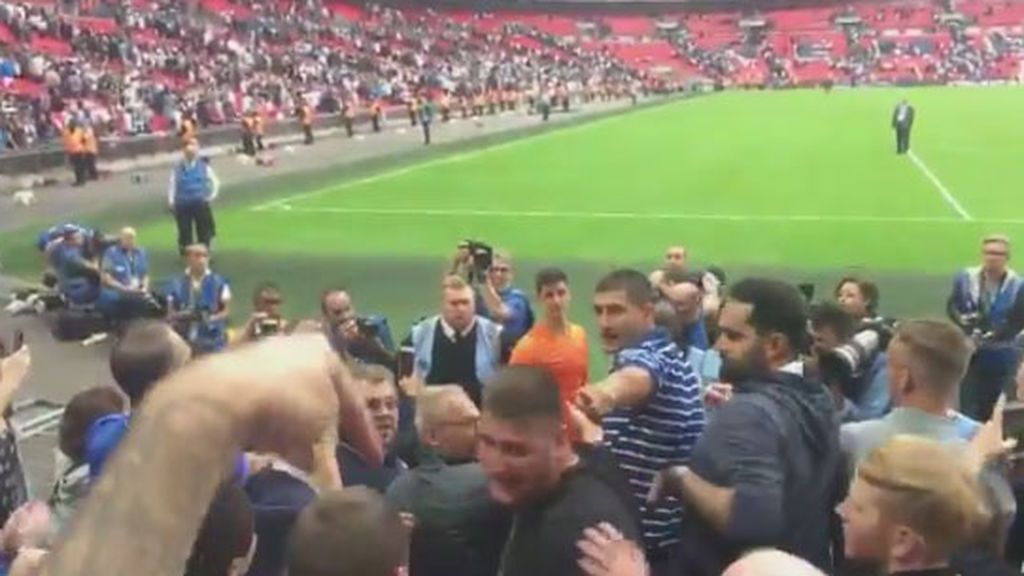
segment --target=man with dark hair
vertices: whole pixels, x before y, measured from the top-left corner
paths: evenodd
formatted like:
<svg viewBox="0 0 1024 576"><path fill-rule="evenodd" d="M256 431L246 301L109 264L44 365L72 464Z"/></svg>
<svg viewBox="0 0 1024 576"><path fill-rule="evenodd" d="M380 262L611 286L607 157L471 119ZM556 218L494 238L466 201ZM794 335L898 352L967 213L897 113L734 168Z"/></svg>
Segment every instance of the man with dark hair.
<svg viewBox="0 0 1024 576"><path fill-rule="evenodd" d="M644 541L649 560L656 571L664 570L680 535L681 511L675 503L646 504L646 498L658 474L664 467L686 464L705 423L699 378L666 331L654 326L654 291L648 279L639 271L624 269L612 272L598 282L594 302L604 352L614 355L610 373L605 379L581 389L577 401L578 406L592 421L603 424L605 446L618 457L621 467L632 487L636 507L642 518Z"/></svg>
<svg viewBox="0 0 1024 576"><path fill-rule="evenodd" d="M774 280L746 279L733 286L718 320L721 334L715 346L723 356L722 380L733 385L734 396L718 408L696 445L689 466L677 466L663 472L656 493L678 497L688 512L684 525L681 573L696 575L718 575L746 550L771 546L807 559L825 571L830 568L829 525L840 468L837 418L833 400L824 386L804 380L798 357L807 332L806 300L794 286Z"/></svg>
<svg viewBox="0 0 1024 576"><path fill-rule="evenodd" d="M113 346L110 357L110 369L115 381L128 398L132 410L136 409L158 381L184 366L191 359L191 348L166 324L158 321L146 320L131 324ZM130 414L116 413L99 418L87 429L85 445L85 459L89 466L89 476L94 479L99 476L106 461L128 431Z"/></svg>
<svg viewBox="0 0 1024 576"><path fill-rule="evenodd" d="M226 482L221 486L211 503L195 541L184 576L243 576L247 574L254 547L253 511L244 491L232 482Z"/></svg>
<svg viewBox="0 0 1024 576"><path fill-rule="evenodd" d="M512 533L506 545L499 572L504 576L574 575L583 573L578 565L581 554L575 544L586 528L605 522L631 540L638 543L641 536L630 503L624 502L613 487L576 455L563 429L559 389L549 373L539 368L526 366L514 366L499 370L485 388L482 417L478 427L478 457L489 482L489 489L492 499L515 510Z"/></svg>
<svg viewBox="0 0 1024 576"><path fill-rule="evenodd" d="M858 329L858 321L839 304L831 302L823 302L812 306L810 313L810 324L813 341L811 349L819 368L820 377L842 400L841 418L845 422L864 421L882 417L888 412L891 403L886 366L886 352L865 349L859 344L852 341ZM859 366L850 371L849 377L840 377L823 368L827 363L836 361L835 351L842 346L852 346L866 355L870 354L864 362L865 367L862 371Z"/></svg>
<svg viewBox="0 0 1024 576"><path fill-rule="evenodd" d="M52 512L55 523L58 528L65 525L72 517L87 493L89 485L89 465L86 459L86 444L88 433L94 422L106 416L121 415L124 411L124 396L112 387L94 387L82 391L73 396L66 406L60 422L58 436L58 447L64 462L58 464L57 479L47 502Z"/></svg>
<svg viewBox="0 0 1024 576"><path fill-rule="evenodd" d="M186 342L172 329L165 323L152 320L134 322L114 344L111 351L109 363L110 369L115 381L128 398L133 407L138 406L146 394L157 381L184 365L191 357L191 352Z"/></svg>
<svg viewBox="0 0 1024 576"><path fill-rule="evenodd" d="M548 370L558 383L563 407L571 403L582 386L586 384L588 369L588 350L585 331L582 327L569 321L568 312L572 297L568 284L568 276L559 268L545 268L538 272L535 282L537 299L542 309L540 321L521 339L512 351L509 364L538 366ZM569 420L567 412L562 418L568 426Z"/></svg>
<svg viewBox="0 0 1024 576"><path fill-rule="evenodd" d="M402 576L407 568L408 541L407 532L397 511L388 504L382 496L368 489L356 487L330 491L323 494L301 514L295 526L290 540L288 570L289 576Z"/></svg>
<svg viewBox="0 0 1024 576"><path fill-rule="evenodd" d="M381 450L385 455L383 463L372 463L368 461L342 438L337 448L336 455L344 486L366 486L381 493L385 492L393 480L406 469L406 465L400 460L395 452L399 420L399 396L393 372L384 366L356 364L352 368L353 380L382 443Z"/></svg>
<svg viewBox="0 0 1024 576"><path fill-rule="evenodd" d="M333 288L324 291L321 295L321 325L331 344L340 354L350 356L357 361L372 364L380 364L391 368L395 365L394 344L388 324L384 317L376 315L360 317L348 291L342 288Z"/></svg>
<svg viewBox="0 0 1024 576"><path fill-rule="evenodd" d="M222 350L227 344L227 320L230 315L231 291L227 279L211 270L209 263L209 248L202 244L193 244L184 249L187 265L186 270L171 281L168 292L169 318L177 330L193 349L195 353L206 354Z"/></svg>

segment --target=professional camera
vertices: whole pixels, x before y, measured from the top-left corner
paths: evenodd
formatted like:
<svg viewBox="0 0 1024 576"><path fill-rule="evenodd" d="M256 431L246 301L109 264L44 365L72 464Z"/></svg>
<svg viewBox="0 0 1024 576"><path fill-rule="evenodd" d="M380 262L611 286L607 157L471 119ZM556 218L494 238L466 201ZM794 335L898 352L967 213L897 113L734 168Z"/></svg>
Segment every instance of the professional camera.
<svg viewBox="0 0 1024 576"><path fill-rule="evenodd" d="M482 281L485 275L492 265L493 261L493 248L487 244L482 242L466 239L461 246L467 250L471 258L470 281L475 282Z"/></svg>
<svg viewBox="0 0 1024 576"><path fill-rule="evenodd" d="M365 337L372 338L378 336L378 326L369 319L367 318L357 317L356 322L358 332Z"/></svg>
<svg viewBox="0 0 1024 576"><path fill-rule="evenodd" d="M820 372L825 383L839 386L844 395L850 398L858 397L866 383L863 378L878 354L885 351L893 335L893 326L882 319L872 319L862 323L859 329L849 341L821 355L818 362Z"/></svg>
<svg viewBox="0 0 1024 576"><path fill-rule="evenodd" d="M281 333L283 326L283 322L279 317L263 316L253 325L253 334L256 338L260 338L274 336Z"/></svg>

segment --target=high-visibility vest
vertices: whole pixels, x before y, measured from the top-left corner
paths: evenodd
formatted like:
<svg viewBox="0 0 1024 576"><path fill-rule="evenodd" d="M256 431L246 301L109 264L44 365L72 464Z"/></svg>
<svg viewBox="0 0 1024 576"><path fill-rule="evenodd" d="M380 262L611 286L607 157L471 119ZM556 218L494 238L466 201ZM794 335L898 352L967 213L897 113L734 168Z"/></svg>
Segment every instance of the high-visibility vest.
<svg viewBox="0 0 1024 576"><path fill-rule="evenodd" d="M256 135L261 136L264 134L264 122L262 116L259 114L253 114L252 119L253 129Z"/></svg>
<svg viewBox="0 0 1024 576"><path fill-rule="evenodd" d="M182 122L180 133L182 141L185 142L195 137L197 132L195 122L187 117Z"/></svg>
<svg viewBox="0 0 1024 576"><path fill-rule="evenodd" d="M355 115L355 104L350 102L345 105L343 112L345 118L349 119L353 119Z"/></svg>
<svg viewBox="0 0 1024 576"><path fill-rule="evenodd" d="M252 118L248 116L243 116L240 121L242 130L244 134L248 135L254 133L254 127Z"/></svg>
<svg viewBox="0 0 1024 576"><path fill-rule="evenodd" d="M78 128L65 128L62 135L63 145L66 153L70 155L75 154L81 154L84 150L84 143L82 137L81 130Z"/></svg>
<svg viewBox="0 0 1024 576"><path fill-rule="evenodd" d="M301 121L304 126L308 126L312 124L313 117L311 109L308 105L302 105L299 110L299 116Z"/></svg>
<svg viewBox="0 0 1024 576"><path fill-rule="evenodd" d="M92 128L85 128L82 134L83 152L87 154L96 155L98 154L98 141Z"/></svg>

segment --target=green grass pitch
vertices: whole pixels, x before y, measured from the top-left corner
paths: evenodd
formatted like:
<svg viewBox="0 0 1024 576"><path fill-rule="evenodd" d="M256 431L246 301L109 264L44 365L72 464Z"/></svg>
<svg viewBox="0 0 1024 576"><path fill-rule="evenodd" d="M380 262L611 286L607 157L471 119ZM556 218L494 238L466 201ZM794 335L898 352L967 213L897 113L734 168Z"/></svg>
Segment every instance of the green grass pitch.
<svg viewBox="0 0 1024 576"><path fill-rule="evenodd" d="M1024 183L1021 138L1024 133L1024 89L972 87L723 93L649 108L524 138L417 160L381 171L281 182L253 203L220 208L216 266L236 284L236 322L242 322L250 289L259 280L275 280L285 289L291 313L314 314L318 291L334 283L351 287L362 310L386 313L399 333L413 319L436 309L438 280L446 258L461 238L476 238L513 252L522 286L528 287L530 272L547 263L564 265L575 283L577 320L590 324L588 301L595 278L617 264L654 268L667 244L686 244L696 262L722 264L733 278L746 273L781 275L795 281L814 281L826 292L843 271L855 270L881 280L885 313L939 315L952 271L977 260L979 237L998 231L1019 239L1024 228L1024 203L1016 201ZM917 160L896 156L889 121L893 105L905 95L918 110L912 145ZM165 216L141 227L141 238L155 255L158 270L174 271L172 222ZM0 249L29 240L2 238ZM28 257L14 260L29 268Z"/></svg>

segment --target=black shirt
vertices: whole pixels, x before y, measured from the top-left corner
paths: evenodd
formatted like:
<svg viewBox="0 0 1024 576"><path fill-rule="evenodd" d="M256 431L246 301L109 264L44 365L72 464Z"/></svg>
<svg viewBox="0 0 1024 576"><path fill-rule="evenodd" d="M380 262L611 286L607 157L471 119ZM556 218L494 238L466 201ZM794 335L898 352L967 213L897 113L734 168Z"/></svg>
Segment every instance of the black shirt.
<svg viewBox="0 0 1024 576"><path fill-rule="evenodd" d="M635 542L641 542L641 535L634 513L610 486L583 463L566 471L556 489L541 500L517 512L509 540L506 545L502 560L501 576L567 576L584 574L578 566L580 553L575 543L582 537L584 529L606 522L618 529L626 538Z"/></svg>

